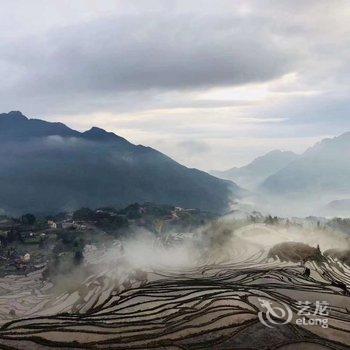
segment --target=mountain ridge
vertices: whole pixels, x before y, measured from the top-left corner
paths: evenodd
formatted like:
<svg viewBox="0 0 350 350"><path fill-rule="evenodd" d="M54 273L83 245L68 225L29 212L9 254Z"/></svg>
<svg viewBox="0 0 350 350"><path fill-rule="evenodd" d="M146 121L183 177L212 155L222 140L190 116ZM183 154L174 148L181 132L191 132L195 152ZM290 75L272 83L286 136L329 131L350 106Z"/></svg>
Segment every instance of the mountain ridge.
<svg viewBox="0 0 350 350"><path fill-rule="evenodd" d="M296 160L274 174L270 176L261 184L260 189L267 193L278 194L295 194L295 195L308 193L316 196L327 193L330 195L342 194L342 198L345 193L350 193L350 131L335 137L324 139L309 148Z"/></svg>
<svg viewBox="0 0 350 350"><path fill-rule="evenodd" d="M70 128L61 123L53 123L35 119L29 119L19 112L0 113L0 180L2 185L0 191L0 208L10 213L37 212L51 212L85 206L94 207L106 205L123 205L135 202L154 202L219 212L224 211L230 204L232 195L237 198L242 191L235 183L216 178L200 170L187 168L160 152L150 147L134 144L115 134L96 127L81 133Z"/></svg>
<svg viewBox="0 0 350 350"><path fill-rule="evenodd" d="M231 180L235 182L241 186L252 190L260 184L266 178L292 161L296 159L298 155L290 151L282 151L276 149L256 158L251 162L244 166L231 168L225 171L211 171L211 174L218 177Z"/></svg>

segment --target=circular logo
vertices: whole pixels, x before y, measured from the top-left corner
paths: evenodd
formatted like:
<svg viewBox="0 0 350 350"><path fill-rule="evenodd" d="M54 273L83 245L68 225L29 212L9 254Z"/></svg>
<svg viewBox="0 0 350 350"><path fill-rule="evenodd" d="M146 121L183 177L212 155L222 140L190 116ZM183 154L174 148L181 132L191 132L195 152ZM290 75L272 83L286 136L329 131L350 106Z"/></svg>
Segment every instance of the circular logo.
<svg viewBox="0 0 350 350"><path fill-rule="evenodd" d="M276 325L287 324L291 322L292 318L292 311L288 305L282 302L278 303L282 306L273 306L271 301L264 299L258 299L260 304L266 311L261 311L257 314L261 323L270 328L272 328Z"/></svg>

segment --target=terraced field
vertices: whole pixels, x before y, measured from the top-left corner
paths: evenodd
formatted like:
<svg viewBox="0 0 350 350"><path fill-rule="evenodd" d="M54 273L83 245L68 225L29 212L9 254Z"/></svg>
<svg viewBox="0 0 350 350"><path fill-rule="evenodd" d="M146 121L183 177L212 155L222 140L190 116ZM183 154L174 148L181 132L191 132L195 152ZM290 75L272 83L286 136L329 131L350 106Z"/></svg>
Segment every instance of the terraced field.
<svg viewBox="0 0 350 350"><path fill-rule="evenodd" d="M40 271L24 277L6 277L0 281L0 312L1 316L0 347L7 349L177 349L347 349L350 345L350 297L344 286L350 287L350 270L348 266L331 259L319 264L310 261L304 265L267 260L268 247L241 240L243 236L249 237L251 228L239 231L233 240L230 255L223 260L207 255L191 266L176 267L153 266L141 271L129 265L122 256L111 261L109 252L88 255L87 267L92 272L83 282L79 281L63 292L53 292L52 284L40 281ZM327 328L317 325L299 325L295 322L298 316L300 302L308 301L311 314L315 312L318 301L328 302ZM262 301L275 308L287 306L291 313L288 324L283 317L272 319ZM94 268L98 263L99 269Z"/></svg>

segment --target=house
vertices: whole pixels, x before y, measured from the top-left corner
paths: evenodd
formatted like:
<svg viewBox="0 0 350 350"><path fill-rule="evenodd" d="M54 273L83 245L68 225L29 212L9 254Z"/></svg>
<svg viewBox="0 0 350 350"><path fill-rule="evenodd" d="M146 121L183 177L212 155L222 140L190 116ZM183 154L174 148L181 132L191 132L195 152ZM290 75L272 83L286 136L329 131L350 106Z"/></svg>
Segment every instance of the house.
<svg viewBox="0 0 350 350"><path fill-rule="evenodd" d="M51 229L57 229L58 227L57 223L51 220L48 220L47 223Z"/></svg>
<svg viewBox="0 0 350 350"><path fill-rule="evenodd" d="M75 223L71 222L62 222L62 229L76 229L77 227L77 225Z"/></svg>

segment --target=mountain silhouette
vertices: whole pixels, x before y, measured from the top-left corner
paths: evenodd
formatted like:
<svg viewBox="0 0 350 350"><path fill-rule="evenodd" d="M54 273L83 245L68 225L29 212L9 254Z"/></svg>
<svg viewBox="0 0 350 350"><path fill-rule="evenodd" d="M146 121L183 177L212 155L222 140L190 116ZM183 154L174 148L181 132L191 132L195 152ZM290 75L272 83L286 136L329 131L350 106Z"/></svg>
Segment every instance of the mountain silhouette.
<svg viewBox="0 0 350 350"><path fill-rule="evenodd" d="M338 195L342 198L350 192L350 133L348 132L337 137L324 139L307 150L302 155L292 162L266 179L262 184L260 188L264 191L272 194L283 195L287 194L317 196L329 195L331 198Z"/></svg>
<svg viewBox="0 0 350 350"><path fill-rule="evenodd" d="M0 113L0 210L13 214L28 212L39 213L49 213L65 210L72 210L83 206L94 207L109 205L120 206L135 202L154 202L218 212L224 211L232 199L240 196L241 190L234 182L218 179L200 170L187 168L154 149L140 145L135 145L115 134L96 127L82 133L74 130L61 123L53 123L37 119L29 119L20 112Z"/></svg>
<svg viewBox="0 0 350 350"><path fill-rule="evenodd" d="M297 159L298 155L290 151L273 150L255 159L247 165L240 167L234 167L225 171L211 171L211 174L220 178L231 180L235 182L240 186L252 190L262 183L266 178L275 173L296 159Z"/></svg>

